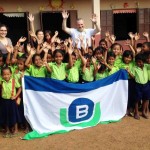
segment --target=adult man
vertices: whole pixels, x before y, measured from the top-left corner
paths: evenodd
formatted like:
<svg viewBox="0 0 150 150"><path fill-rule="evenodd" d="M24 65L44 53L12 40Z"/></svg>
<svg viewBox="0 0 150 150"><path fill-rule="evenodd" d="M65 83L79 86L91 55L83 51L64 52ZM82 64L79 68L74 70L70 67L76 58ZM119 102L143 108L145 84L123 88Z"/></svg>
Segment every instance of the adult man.
<svg viewBox="0 0 150 150"><path fill-rule="evenodd" d="M86 44L88 40L88 46L91 46L91 39L92 35L94 35L99 32L100 32L100 28L97 23L97 18L95 14L91 17L93 18L90 18L93 23L94 23L95 27L95 29L90 28L86 29L84 24L84 20L81 18L77 19L77 26L76 30L75 28L68 28L66 24L67 20L69 16L69 13L65 10L63 10L62 13L63 20L62 25L62 31L63 29L66 33L70 34L73 40L74 43L74 45L76 40L80 41L78 43L78 48L81 48L81 41L83 41L85 48L87 44Z"/></svg>

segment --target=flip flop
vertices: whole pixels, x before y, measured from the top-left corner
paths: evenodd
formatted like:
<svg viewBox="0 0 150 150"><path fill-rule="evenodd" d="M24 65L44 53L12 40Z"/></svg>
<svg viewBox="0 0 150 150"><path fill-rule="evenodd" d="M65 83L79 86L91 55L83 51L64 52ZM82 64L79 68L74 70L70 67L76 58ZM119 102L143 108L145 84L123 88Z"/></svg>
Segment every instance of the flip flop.
<svg viewBox="0 0 150 150"><path fill-rule="evenodd" d="M10 138L10 133L7 133L2 136L5 138Z"/></svg>
<svg viewBox="0 0 150 150"><path fill-rule="evenodd" d="M15 137L19 136L19 133L12 133L14 134L10 134L11 139L13 137Z"/></svg>

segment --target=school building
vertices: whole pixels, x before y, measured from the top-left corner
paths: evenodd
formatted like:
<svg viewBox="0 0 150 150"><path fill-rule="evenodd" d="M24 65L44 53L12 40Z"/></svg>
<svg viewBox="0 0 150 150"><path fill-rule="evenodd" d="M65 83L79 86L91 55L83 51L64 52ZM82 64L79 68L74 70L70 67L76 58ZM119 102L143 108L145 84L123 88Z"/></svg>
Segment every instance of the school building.
<svg viewBox="0 0 150 150"><path fill-rule="evenodd" d="M139 32L141 35L141 41L143 38L142 34L145 30L150 34L150 0L135 0L137 1L131 0L1 0L0 5L0 22L6 24L9 28L8 37L12 38L13 44L22 36L29 37L28 32L30 29L29 25L29 21L27 17L30 12L35 16L34 26L35 24L35 29L51 30L54 34L54 31L59 31L59 36L63 39L67 37L68 35L64 33L61 29L62 19L61 13L62 9L67 9L70 15L67 23L68 27L76 27L76 18L80 17L84 19L86 27L93 27L90 18L92 13L96 13L98 16L98 20L101 27L101 38L104 37L106 31L110 31L110 33L116 35L118 41L122 41L128 39L128 32L134 32L132 33ZM100 38L100 34L98 34L96 38Z"/></svg>

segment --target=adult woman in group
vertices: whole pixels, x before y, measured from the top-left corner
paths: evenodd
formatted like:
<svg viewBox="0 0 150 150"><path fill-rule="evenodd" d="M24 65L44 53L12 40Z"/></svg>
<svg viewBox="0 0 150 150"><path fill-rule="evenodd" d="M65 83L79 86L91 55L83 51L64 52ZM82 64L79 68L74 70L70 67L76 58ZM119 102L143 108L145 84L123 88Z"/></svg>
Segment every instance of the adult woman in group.
<svg viewBox="0 0 150 150"><path fill-rule="evenodd" d="M0 53L4 54L3 55L4 60L6 60L7 55L8 51L8 49L12 49L10 50L13 51L13 48L12 43L10 38L6 37L7 35L8 29L6 25L4 24L0 24Z"/></svg>

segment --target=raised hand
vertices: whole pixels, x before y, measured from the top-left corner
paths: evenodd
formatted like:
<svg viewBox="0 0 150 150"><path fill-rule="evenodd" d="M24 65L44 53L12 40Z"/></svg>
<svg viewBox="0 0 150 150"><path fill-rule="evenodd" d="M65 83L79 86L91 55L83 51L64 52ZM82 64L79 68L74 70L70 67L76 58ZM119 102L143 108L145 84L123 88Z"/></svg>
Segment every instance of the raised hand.
<svg viewBox="0 0 150 150"><path fill-rule="evenodd" d="M67 19L69 17L69 13L65 10L64 11L63 9L62 14L63 19Z"/></svg>
<svg viewBox="0 0 150 150"><path fill-rule="evenodd" d="M33 22L34 20L34 16L31 14L29 14L28 18L30 22Z"/></svg>
<svg viewBox="0 0 150 150"><path fill-rule="evenodd" d="M143 35L144 37L148 38L149 36L148 32L144 32Z"/></svg>
<svg viewBox="0 0 150 150"><path fill-rule="evenodd" d="M115 35L111 35L110 38L112 41L114 43L116 39L116 36Z"/></svg>
<svg viewBox="0 0 150 150"><path fill-rule="evenodd" d="M20 43L25 42L26 41L26 37L22 37L17 41Z"/></svg>
<svg viewBox="0 0 150 150"><path fill-rule="evenodd" d="M30 53L31 47L30 43L28 43L27 46L27 52Z"/></svg>
<svg viewBox="0 0 150 150"><path fill-rule="evenodd" d="M34 55L36 52L34 48L31 48L30 53L30 55Z"/></svg>
<svg viewBox="0 0 150 150"><path fill-rule="evenodd" d="M98 15L94 14L93 13L92 18L90 18L91 21L96 24L97 22L97 16Z"/></svg>
<svg viewBox="0 0 150 150"><path fill-rule="evenodd" d="M55 36L58 36L59 32L57 31L55 31Z"/></svg>
<svg viewBox="0 0 150 150"><path fill-rule="evenodd" d="M96 62L96 58L92 57L92 63L95 64Z"/></svg>
<svg viewBox="0 0 150 150"><path fill-rule="evenodd" d="M109 31L106 31L105 33L105 37L108 38L110 37L110 35Z"/></svg>
<svg viewBox="0 0 150 150"><path fill-rule="evenodd" d="M128 34L131 39L132 39L136 36L131 32L129 32Z"/></svg>
<svg viewBox="0 0 150 150"><path fill-rule="evenodd" d="M140 34L139 33L135 33L135 37L134 37L136 41L140 39Z"/></svg>

